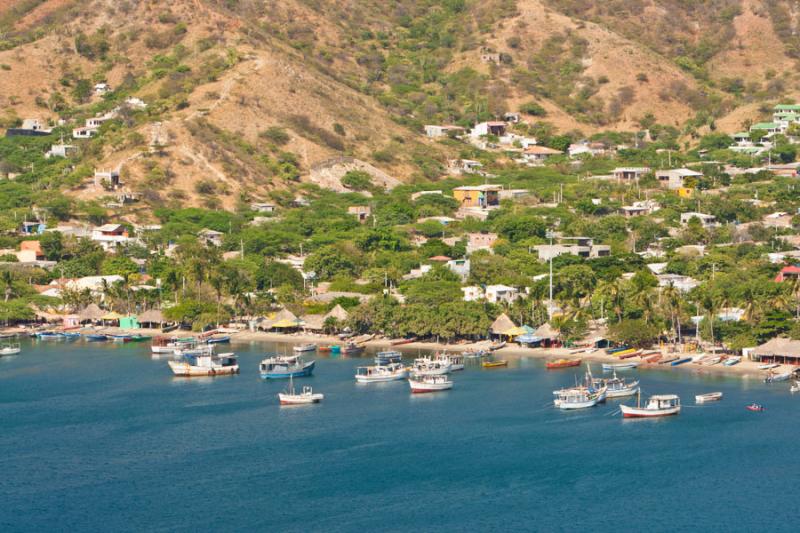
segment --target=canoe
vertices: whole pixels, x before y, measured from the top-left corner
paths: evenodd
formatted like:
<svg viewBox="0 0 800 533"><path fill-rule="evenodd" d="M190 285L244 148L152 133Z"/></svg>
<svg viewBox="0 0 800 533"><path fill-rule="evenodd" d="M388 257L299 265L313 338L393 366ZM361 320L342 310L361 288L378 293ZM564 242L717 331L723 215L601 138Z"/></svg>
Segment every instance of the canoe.
<svg viewBox="0 0 800 533"><path fill-rule="evenodd" d="M503 367L508 365L508 361L504 360L499 360L497 361L484 361L481 365L485 368Z"/></svg>
<svg viewBox="0 0 800 533"><path fill-rule="evenodd" d="M417 337L409 337L411 338L407 338L395 340L390 343L390 345L395 346L413 343L417 340Z"/></svg>
<svg viewBox="0 0 800 533"><path fill-rule="evenodd" d="M609 364L606 363L602 364L602 368L604 371L621 370L635 369L639 366L639 362L630 362L632 363Z"/></svg>
<svg viewBox="0 0 800 533"><path fill-rule="evenodd" d="M620 355L618 358L622 360L631 358L639 356L641 352L637 350L629 353L626 352L624 355Z"/></svg>
<svg viewBox="0 0 800 533"><path fill-rule="evenodd" d="M692 357L687 357L675 360L670 363L671 366L676 366L684 364L692 361Z"/></svg>
<svg viewBox="0 0 800 533"><path fill-rule="evenodd" d="M741 361L741 357L736 356L734 357L730 357L725 360L722 364L724 365L722 366L733 366L737 364Z"/></svg>
<svg viewBox="0 0 800 533"><path fill-rule="evenodd" d="M708 393L697 395L695 397L696 403L699 404L715 401L720 401L723 397L723 392L713 392L712 393Z"/></svg>
<svg viewBox="0 0 800 533"><path fill-rule="evenodd" d="M758 369L763 370L767 370L779 367L780 365L781 364L773 363L767 363L758 366Z"/></svg>
<svg viewBox="0 0 800 533"><path fill-rule="evenodd" d="M92 342L106 341L108 340L108 336L104 334L86 334L85 337L87 341Z"/></svg>
<svg viewBox="0 0 800 533"><path fill-rule="evenodd" d="M631 354L635 354L634 355L639 353L637 349L631 348L629 348L624 350L618 351L613 353L614 356L621 358L628 356Z"/></svg>
<svg viewBox="0 0 800 533"><path fill-rule="evenodd" d="M663 356L660 354L656 354L645 358L644 360L649 363L655 363L661 360Z"/></svg>
<svg viewBox="0 0 800 533"><path fill-rule="evenodd" d="M570 360L566 359L557 359L559 360L549 361L545 364L547 369L556 369L573 367L580 366L582 361L581 359L574 359Z"/></svg>
<svg viewBox="0 0 800 533"><path fill-rule="evenodd" d="M503 342L495 343L489 346L488 350L490 351L494 351L498 350L502 348L506 345L506 341L501 341Z"/></svg>
<svg viewBox="0 0 800 533"><path fill-rule="evenodd" d="M332 347L330 346L319 346L316 350L320 353L329 353L332 351Z"/></svg>

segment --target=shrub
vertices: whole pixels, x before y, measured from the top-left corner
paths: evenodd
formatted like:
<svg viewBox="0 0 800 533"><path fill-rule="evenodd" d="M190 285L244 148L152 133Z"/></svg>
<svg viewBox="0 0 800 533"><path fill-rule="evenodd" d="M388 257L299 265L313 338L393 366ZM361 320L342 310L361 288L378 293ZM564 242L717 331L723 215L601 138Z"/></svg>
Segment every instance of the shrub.
<svg viewBox="0 0 800 533"><path fill-rule="evenodd" d="M273 126L264 131L259 134L259 136L275 144L280 146L284 145L288 143L290 139L289 135L283 127Z"/></svg>

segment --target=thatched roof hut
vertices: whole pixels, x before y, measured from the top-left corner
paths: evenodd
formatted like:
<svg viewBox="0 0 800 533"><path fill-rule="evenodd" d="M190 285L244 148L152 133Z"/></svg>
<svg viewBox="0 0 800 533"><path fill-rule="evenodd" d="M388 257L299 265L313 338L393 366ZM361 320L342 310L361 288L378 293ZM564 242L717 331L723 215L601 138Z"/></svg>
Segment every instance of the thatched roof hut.
<svg viewBox="0 0 800 533"><path fill-rule="evenodd" d="M516 327L512 320L504 313L497 317L490 327L490 333L497 335L501 335L505 333L504 332Z"/></svg>
<svg viewBox="0 0 800 533"><path fill-rule="evenodd" d="M554 329L549 323L544 323L535 330L534 335L543 339L554 339L558 338L560 334L558 330Z"/></svg>
<svg viewBox="0 0 800 533"><path fill-rule="evenodd" d="M100 321L106 312L101 309L97 304L91 303L79 312L78 314L80 322L84 322L91 321L91 322Z"/></svg>
<svg viewBox="0 0 800 533"><path fill-rule="evenodd" d="M157 309L151 309L138 315L138 321L143 324L155 324L162 325L165 321L162 311Z"/></svg>
<svg viewBox="0 0 800 533"><path fill-rule="evenodd" d="M319 314L311 314L302 316L303 326L304 329L312 331L319 331L323 330L324 323L325 319L325 315Z"/></svg>
<svg viewBox="0 0 800 533"><path fill-rule="evenodd" d="M349 314L341 305L337 304L332 310L323 316L323 322L329 318L334 318L340 322L344 322L349 318Z"/></svg>

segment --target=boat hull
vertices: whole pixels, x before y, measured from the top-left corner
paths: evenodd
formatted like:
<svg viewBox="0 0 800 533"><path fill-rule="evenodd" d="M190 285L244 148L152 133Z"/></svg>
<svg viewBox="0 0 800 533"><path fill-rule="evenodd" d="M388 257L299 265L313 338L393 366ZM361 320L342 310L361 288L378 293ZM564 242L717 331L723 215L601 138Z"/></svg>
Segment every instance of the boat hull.
<svg viewBox="0 0 800 533"><path fill-rule="evenodd" d="M605 364L605 363L601 366L604 371L621 370L636 369L639 365L639 363L634 363L612 364Z"/></svg>
<svg viewBox="0 0 800 533"><path fill-rule="evenodd" d="M264 379L285 379L301 377L308 377L312 375L316 361L313 361L308 363L301 369L285 371L284 370L278 371L273 371L261 372L261 377Z"/></svg>
<svg viewBox="0 0 800 533"><path fill-rule="evenodd" d="M4 349L0 349L0 356L15 355L21 353L21 349L19 348L2 348Z"/></svg>
<svg viewBox="0 0 800 533"><path fill-rule="evenodd" d="M449 381L444 383L426 383L409 380L410 387L412 393L416 394L438 392L453 389L453 382Z"/></svg>
<svg viewBox="0 0 800 533"><path fill-rule="evenodd" d="M408 372L404 370L404 371L389 375L355 375L356 381L360 383L371 383L388 382L404 380L408 377Z"/></svg>
<svg viewBox="0 0 800 533"><path fill-rule="evenodd" d="M281 405L305 405L319 403L324 398L324 394L298 395L294 395L279 393L278 396Z"/></svg>
<svg viewBox="0 0 800 533"><path fill-rule="evenodd" d="M681 409L679 406L663 409L649 409L633 407L621 405L620 408L624 418L652 418L669 416L673 416L679 414Z"/></svg>
<svg viewBox="0 0 800 533"><path fill-rule="evenodd" d="M237 374L240 366L236 365L211 368L192 366L184 362L169 361L168 363L174 375L180 377L198 377L207 376L228 375Z"/></svg>
<svg viewBox="0 0 800 533"><path fill-rule="evenodd" d="M711 393L699 395L695 396L696 403L699 404L717 401L721 400L723 396L723 393Z"/></svg>

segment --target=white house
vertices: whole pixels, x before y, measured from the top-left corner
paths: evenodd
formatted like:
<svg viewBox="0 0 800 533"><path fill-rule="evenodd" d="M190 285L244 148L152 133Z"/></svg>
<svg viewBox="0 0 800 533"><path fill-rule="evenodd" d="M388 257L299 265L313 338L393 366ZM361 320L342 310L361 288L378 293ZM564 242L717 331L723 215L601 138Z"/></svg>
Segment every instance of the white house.
<svg viewBox="0 0 800 533"><path fill-rule="evenodd" d="M273 204L267 203L255 203L251 203L250 207L253 211L261 213L274 213L277 207Z"/></svg>
<svg viewBox="0 0 800 533"><path fill-rule="evenodd" d="M462 287L461 289L464 294L463 296L463 300L468 302L471 301L479 301L484 299L485 295L483 288L479 286L468 286L466 287Z"/></svg>
<svg viewBox="0 0 800 533"><path fill-rule="evenodd" d="M648 167L618 167L613 170L613 176L619 181L624 181L639 180L645 174L652 170Z"/></svg>
<svg viewBox="0 0 800 533"><path fill-rule="evenodd" d="M699 281L691 277L674 274L659 274L655 276L658 280L659 287L663 288L673 286L681 292L688 292L699 285Z"/></svg>
<svg viewBox="0 0 800 533"><path fill-rule="evenodd" d="M502 136L506 130L506 123L502 121L489 121L476 124L469 133L470 138L476 139L486 135L491 135Z"/></svg>
<svg viewBox="0 0 800 533"><path fill-rule="evenodd" d="M448 136L452 133L457 135L464 133L465 129L459 126L451 125L425 125L424 128L427 137L432 138L438 138Z"/></svg>
<svg viewBox="0 0 800 533"><path fill-rule="evenodd" d="M222 246L225 233L205 228L198 232L198 237L200 241L206 245L212 245L218 247Z"/></svg>
<svg viewBox="0 0 800 533"><path fill-rule="evenodd" d="M112 249L119 244L124 244L131 241L126 227L120 224L116 224L110 223L92 229L91 240L98 242L103 249L107 251Z"/></svg>
<svg viewBox="0 0 800 533"><path fill-rule="evenodd" d="M88 139L96 135L98 132L97 128L81 127L72 129L72 134L73 138L78 139Z"/></svg>
<svg viewBox="0 0 800 533"><path fill-rule="evenodd" d="M45 158L58 157L66 158L77 151L77 147L73 145L63 144L53 144L49 150L45 154Z"/></svg>
<svg viewBox="0 0 800 533"><path fill-rule="evenodd" d="M684 168L680 168L678 169L674 169L658 171L655 174L661 186L666 187L671 190L677 190L685 187L684 183L687 178L703 178L703 173Z"/></svg>
<svg viewBox="0 0 800 533"><path fill-rule="evenodd" d="M696 212L685 212L680 215L680 223L683 225L687 225L692 218L697 218L701 223L704 228L713 227L716 223L716 217L712 215Z"/></svg>
<svg viewBox="0 0 800 533"><path fill-rule="evenodd" d="M111 87L106 83L105 82L101 82L94 85L94 93L101 96L106 94L111 91Z"/></svg>
<svg viewBox="0 0 800 533"><path fill-rule="evenodd" d="M519 290L513 287L497 284L499 285L487 285L485 291L485 297L488 302L493 303L498 303L502 302L511 303L520 297Z"/></svg>
<svg viewBox="0 0 800 533"><path fill-rule="evenodd" d="M520 162L530 165L537 165L541 164L551 157L558 155L562 155L561 151L547 147L535 145L536 146L528 146L521 154Z"/></svg>

